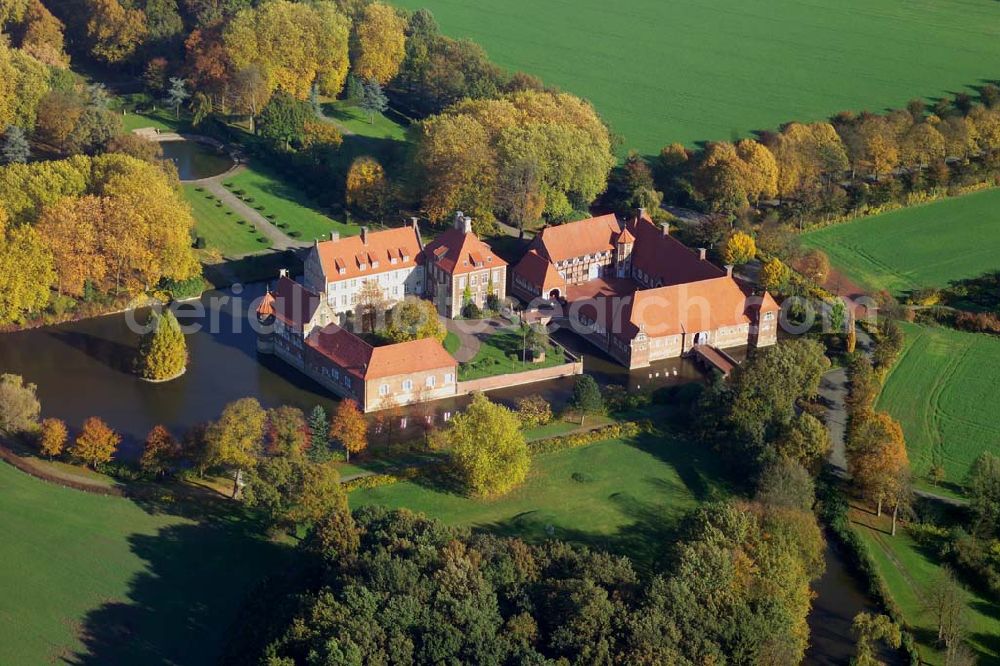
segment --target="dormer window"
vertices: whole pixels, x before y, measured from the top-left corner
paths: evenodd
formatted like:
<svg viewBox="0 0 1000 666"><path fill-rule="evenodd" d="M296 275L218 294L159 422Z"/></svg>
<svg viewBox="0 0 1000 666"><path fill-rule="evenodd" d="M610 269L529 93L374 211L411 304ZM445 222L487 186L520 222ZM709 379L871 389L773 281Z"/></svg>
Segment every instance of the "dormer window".
<svg viewBox="0 0 1000 666"><path fill-rule="evenodd" d="M341 275L345 275L346 273L346 268L344 267L340 267L338 270L338 274Z"/></svg>
<svg viewBox="0 0 1000 666"><path fill-rule="evenodd" d="M396 265L398 262L397 258L395 257L391 257L390 262L392 265Z"/></svg>
<svg viewBox="0 0 1000 666"><path fill-rule="evenodd" d="M372 267L373 269L377 269L379 266L379 261L376 260L372 262Z"/></svg>

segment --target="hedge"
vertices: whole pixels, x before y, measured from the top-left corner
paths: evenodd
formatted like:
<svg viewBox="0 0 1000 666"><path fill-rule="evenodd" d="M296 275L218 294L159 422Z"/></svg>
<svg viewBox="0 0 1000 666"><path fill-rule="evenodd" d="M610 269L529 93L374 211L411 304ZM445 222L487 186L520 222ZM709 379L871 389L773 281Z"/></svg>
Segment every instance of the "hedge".
<svg viewBox="0 0 1000 666"><path fill-rule="evenodd" d="M605 426L597 429L528 442L530 454L535 455L580 447L606 440L633 437L650 429L648 422L641 423L630 421L624 421Z"/></svg>

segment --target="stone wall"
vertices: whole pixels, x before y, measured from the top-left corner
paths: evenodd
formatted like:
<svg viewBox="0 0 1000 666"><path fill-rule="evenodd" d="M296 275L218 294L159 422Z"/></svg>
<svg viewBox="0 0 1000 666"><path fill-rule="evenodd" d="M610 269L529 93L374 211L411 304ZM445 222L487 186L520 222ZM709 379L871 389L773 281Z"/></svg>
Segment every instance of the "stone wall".
<svg viewBox="0 0 1000 666"><path fill-rule="evenodd" d="M476 392L484 392L497 389L534 383L564 377L583 374L583 361L577 361L556 366L482 378L458 383L456 395L463 395Z"/></svg>

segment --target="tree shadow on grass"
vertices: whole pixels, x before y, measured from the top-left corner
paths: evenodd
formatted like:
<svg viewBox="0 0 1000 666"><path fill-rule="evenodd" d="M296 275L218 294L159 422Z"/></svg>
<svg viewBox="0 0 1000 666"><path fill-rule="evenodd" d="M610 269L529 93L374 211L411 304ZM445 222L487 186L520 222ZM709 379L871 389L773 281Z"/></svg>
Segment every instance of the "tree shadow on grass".
<svg viewBox="0 0 1000 666"><path fill-rule="evenodd" d="M138 664L214 664L225 643L230 627L244 598L268 572L284 566L291 554L290 549L262 538L234 513L227 519L178 524L162 528L155 534L133 534L128 538L132 552L144 562L146 568L132 577L124 600L110 600L86 614L79 631L85 650L63 661L77 665Z"/></svg>

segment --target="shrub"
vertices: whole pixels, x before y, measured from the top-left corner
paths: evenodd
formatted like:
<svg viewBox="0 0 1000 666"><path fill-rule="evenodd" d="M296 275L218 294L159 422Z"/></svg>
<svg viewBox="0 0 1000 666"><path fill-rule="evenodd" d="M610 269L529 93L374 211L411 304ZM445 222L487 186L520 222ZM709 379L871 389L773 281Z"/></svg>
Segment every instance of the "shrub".
<svg viewBox="0 0 1000 666"><path fill-rule="evenodd" d="M580 447L610 439L621 439L634 437L648 430L649 424L629 421L624 421L586 432L579 432L561 436L528 442L529 451L533 455L547 453Z"/></svg>
<svg viewBox="0 0 1000 666"><path fill-rule="evenodd" d="M517 415L520 421L522 428L531 428L548 424L552 421L553 415L550 404L540 395L534 395L522 398L517 403Z"/></svg>
<svg viewBox="0 0 1000 666"><path fill-rule="evenodd" d="M207 242L204 236L200 235L196 237L194 244L195 249L205 249L207 246Z"/></svg>
<svg viewBox="0 0 1000 666"><path fill-rule="evenodd" d="M295 230L290 232L289 233L288 235L294 238L298 238L302 235L301 231Z"/></svg>
<svg viewBox="0 0 1000 666"><path fill-rule="evenodd" d="M391 485L403 481L410 480L417 477L421 472L420 468L411 466L403 469L391 474L374 474L360 477L344 482L342 486L345 492L351 492L360 489L371 489Z"/></svg>
<svg viewBox="0 0 1000 666"><path fill-rule="evenodd" d="M481 308L473 302L469 302L462 308L462 316L468 319L479 319L482 315Z"/></svg>

